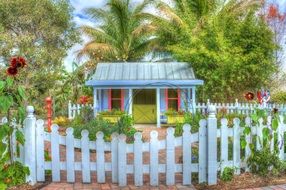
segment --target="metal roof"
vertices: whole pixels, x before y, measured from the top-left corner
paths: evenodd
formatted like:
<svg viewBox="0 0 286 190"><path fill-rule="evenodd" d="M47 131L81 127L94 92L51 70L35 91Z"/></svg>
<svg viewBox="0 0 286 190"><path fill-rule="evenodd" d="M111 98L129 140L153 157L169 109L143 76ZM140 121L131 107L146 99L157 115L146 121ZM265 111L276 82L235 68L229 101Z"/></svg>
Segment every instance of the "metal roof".
<svg viewBox="0 0 286 190"><path fill-rule="evenodd" d="M153 63L149 62L125 62L123 63L98 63L95 74L91 78L91 79L85 83L90 86L121 86L128 85L126 86L135 85L147 85L153 83L161 84L166 83L175 83L172 85L200 85L204 82L196 79L193 70L188 63L182 62L157 62Z"/></svg>

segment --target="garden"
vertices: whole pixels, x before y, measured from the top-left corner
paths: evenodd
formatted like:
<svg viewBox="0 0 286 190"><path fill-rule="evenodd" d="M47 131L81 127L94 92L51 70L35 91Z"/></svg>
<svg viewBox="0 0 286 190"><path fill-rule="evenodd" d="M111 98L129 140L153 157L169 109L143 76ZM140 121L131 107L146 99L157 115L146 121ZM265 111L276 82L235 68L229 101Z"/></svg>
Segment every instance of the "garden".
<svg viewBox="0 0 286 190"><path fill-rule="evenodd" d="M91 80L99 63L140 62L186 62L193 70L197 78L203 80L204 84L196 88L196 102L205 102L206 107L197 112L179 109L181 103L178 98L171 97L169 106L178 109L167 109L160 114L164 121L161 128L151 128L159 132L159 140L166 139L168 127L172 127L176 138L183 136L185 123L190 125L192 134L200 133L201 120L208 119L207 100L224 103L237 101L245 105L256 105L249 112L231 111L220 103L216 113L218 132L225 126L223 122L227 119L227 130L234 130L238 118L242 129L239 143L244 169L228 166L218 173L218 181L215 186L200 182L198 173L192 175L192 184L198 189L236 189L251 188L286 183L286 164L280 152L285 152L285 134L281 140L279 126L286 121L284 109L286 101L285 74L285 49L286 13L280 1L257 1L253 0L243 1L235 0L229 1L197 0L172 0L170 4L163 0L145 0L141 1L117 0L89 1L93 3L80 5L80 1L24 0L0 1L0 115L3 119L0 123L0 189L35 189L43 187L52 182L52 168L45 171L46 181L32 185L26 182L32 171L21 159L23 148L29 139L25 138L25 121L27 117L26 106L31 105L35 108L34 114L37 119L44 119L44 132L51 134L51 125L59 125L59 135L67 138L67 129L72 127L74 138L81 139L84 131L88 131L89 140L96 142L98 133L102 131L104 141L111 144L114 133L126 135L126 144L132 144L136 141L135 136L139 131L143 134L142 143L149 143L151 129L137 129L135 119L121 104L122 98L112 98L112 93L97 95L109 97L107 106L100 104L104 108L94 116L94 89L86 85L86 81ZM235 136L231 133L227 138L229 160L234 159ZM199 162L199 141L192 144L192 161ZM51 145L45 144L45 162L52 162ZM252 134L255 126L268 126L261 128L261 138L257 138L257 130L251 142L246 138ZM70 101L82 106L73 108L76 112L71 119L68 110ZM217 138L217 156L222 154L222 138ZM180 156L175 158L176 162L183 164L183 151L178 150ZM90 150L91 155L96 157L96 150ZM79 148L75 152L76 156L82 153ZM51 102L48 107L46 100L47 96ZM134 158L128 154L127 158ZM112 104L116 105L114 110Z"/></svg>

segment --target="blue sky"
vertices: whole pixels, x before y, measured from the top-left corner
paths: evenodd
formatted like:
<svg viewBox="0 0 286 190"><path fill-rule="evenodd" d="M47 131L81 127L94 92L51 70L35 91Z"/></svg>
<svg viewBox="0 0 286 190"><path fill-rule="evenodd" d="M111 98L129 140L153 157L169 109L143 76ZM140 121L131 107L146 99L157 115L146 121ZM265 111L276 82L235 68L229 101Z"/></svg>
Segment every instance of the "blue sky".
<svg viewBox="0 0 286 190"><path fill-rule="evenodd" d="M84 25L96 26L94 25L96 24L92 22L85 16L84 12L84 9L87 8L91 7L100 8L104 6L106 4L107 0L70 0L71 3L74 8L74 12L73 13L74 17L73 19L76 24L78 27ZM66 65L67 70L71 71L72 69L72 63L74 60L78 62L76 59L76 55L75 52L80 49L81 49L82 45L80 44L76 44L69 50L68 55L65 59L64 61L65 67ZM271 2L279 3L281 8L286 8L286 0L268 0ZM83 36L82 35L83 43L87 41L87 37ZM132 0L133 4L141 1L143 0ZM171 0L167 0L165 1L169 1ZM84 61L84 58L83 60L80 61Z"/></svg>

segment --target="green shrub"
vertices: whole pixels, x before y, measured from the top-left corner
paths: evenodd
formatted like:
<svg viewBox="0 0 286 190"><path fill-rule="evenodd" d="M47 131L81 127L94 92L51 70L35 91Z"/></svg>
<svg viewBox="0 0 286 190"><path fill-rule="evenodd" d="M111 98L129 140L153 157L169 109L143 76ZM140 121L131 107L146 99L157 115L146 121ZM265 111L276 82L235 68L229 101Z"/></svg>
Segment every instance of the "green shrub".
<svg viewBox="0 0 286 190"><path fill-rule="evenodd" d="M268 147L266 147L259 150L254 151L248 159L247 162L248 167L249 167L251 172L253 173L261 176L274 175L276 176L285 171L285 163L280 160L276 152L272 153Z"/></svg>
<svg viewBox="0 0 286 190"><path fill-rule="evenodd" d="M235 168L233 167L225 167L222 173L220 178L222 179L220 180L227 181L231 181L233 179Z"/></svg>
<svg viewBox="0 0 286 190"><path fill-rule="evenodd" d="M182 136L183 130L183 125L187 123L188 124L190 124L192 128L191 129L192 133L198 132L199 128L199 122L201 119L205 119L206 117L206 116L199 113L196 114L186 113L184 115L184 123L177 123L175 127L175 136Z"/></svg>
<svg viewBox="0 0 286 190"><path fill-rule="evenodd" d="M16 161L11 164L4 164L0 166L0 187L4 187L6 186L8 187L17 185L25 183L26 177L30 172L29 173L29 168L17 161Z"/></svg>
<svg viewBox="0 0 286 190"><path fill-rule="evenodd" d="M104 138L107 142L111 140L111 134L115 132L119 133L120 134L125 134L127 137L127 142L131 142L135 139L133 137L136 132L136 130L133 126L133 119L130 115L125 114L120 117L120 118L118 122L113 124L99 117L95 118L94 118L88 122L84 122L83 118L79 117L76 117L73 121L70 127L74 128L74 136L77 138L81 138L81 131L85 129L89 131L89 139L92 140L96 140L96 133L100 131L104 132Z"/></svg>
<svg viewBox="0 0 286 190"><path fill-rule="evenodd" d="M281 104L285 104L286 102L286 91L280 91L273 93L273 95L271 97L271 101L273 101L275 103Z"/></svg>

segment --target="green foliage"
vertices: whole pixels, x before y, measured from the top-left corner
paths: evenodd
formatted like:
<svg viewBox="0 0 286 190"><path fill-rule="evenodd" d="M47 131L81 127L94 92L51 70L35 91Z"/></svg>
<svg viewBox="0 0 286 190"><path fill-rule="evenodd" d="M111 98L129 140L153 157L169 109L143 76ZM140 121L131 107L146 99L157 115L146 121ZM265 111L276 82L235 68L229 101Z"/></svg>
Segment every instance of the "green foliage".
<svg viewBox="0 0 286 190"><path fill-rule="evenodd" d="M275 152L273 153L271 152L269 147L264 147L263 149L259 150L255 150L251 155L247 161L247 163L252 173L257 174L261 176L274 175L276 176L283 172L285 172L286 166L279 158Z"/></svg>
<svg viewBox="0 0 286 190"><path fill-rule="evenodd" d="M20 74L19 79L13 84L22 84L25 88L29 88L29 93L27 96L27 101L34 105L37 114L41 114L45 112L44 105L44 99L48 96L55 96L58 89L65 89L61 80L64 73L63 64L63 60L67 55L67 50L74 44L79 41L78 33L72 20L73 16L72 12L73 10L69 2L65 0L39 0L14 0L12 1L0 1L0 56L6 65L11 57L15 55L21 55L27 59L28 69ZM0 78L4 79L7 77L0 66ZM19 88L19 94L22 95L22 90Z"/></svg>
<svg viewBox="0 0 286 190"><path fill-rule="evenodd" d="M26 177L30 172L29 173L29 168L20 163L20 162L17 161L13 163L8 165L9 164L5 164L1 163L0 166L1 173L0 174L0 187L5 185L9 187L9 186L13 186L25 183Z"/></svg>
<svg viewBox="0 0 286 190"><path fill-rule="evenodd" d="M273 101L275 103L281 104L285 104L286 102L286 92L284 91L277 91L279 92L274 92L272 96L271 94L271 101Z"/></svg>
<svg viewBox="0 0 286 190"><path fill-rule="evenodd" d="M96 133L100 131L104 132L104 138L107 142L111 140L111 134L115 132L119 134L125 134L127 137L127 142L131 142L135 139L133 137L136 131L136 130L133 126L133 118L126 114L125 114L120 117L120 118L118 122L113 124L99 117L97 117L85 123L82 117L76 117L73 121L70 126L74 128L74 136L77 138L81 138L81 131L85 129L89 131L89 136L90 140L96 140Z"/></svg>
<svg viewBox="0 0 286 190"><path fill-rule="evenodd" d="M177 123L175 127L175 136L182 136L183 130L183 125L186 124L186 123L191 125L191 132L193 133L198 132L199 128L199 122L201 119L205 119L206 117L206 116L199 113L194 114L186 113L184 116L184 122L182 123Z"/></svg>
<svg viewBox="0 0 286 190"><path fill-rule="evenodd" d="M235 168L231 167L225 167L221 175L220 179L224 181L231 181L233 179Z"/></svg>
<svg viewBox="0 0 286 190"><path fill-rule="evenodd" d="M172 8L165 4L159 6L164 13L170 18L168 22L162 18L161 24L162 28L159 33L165 51L170 52L176 60L190 62L195 72L197 78L204 80L205 84L198 89L199 99L204 100L208 98L217 101L221 101L232 100L236 97L242 99L242 95L243 91L250 90L254 91L258 88L267 87L273 74L277 70L277 66L274 62L274 53L278 46L273 41L273 33L264 21L257 16L257 9L258 5L250 1L243 3L237 0L221 3L218 1L202 1L208 3L200 3L201 1L190 2L185 0L180 1L174 1L175 7Z"/></svg>

